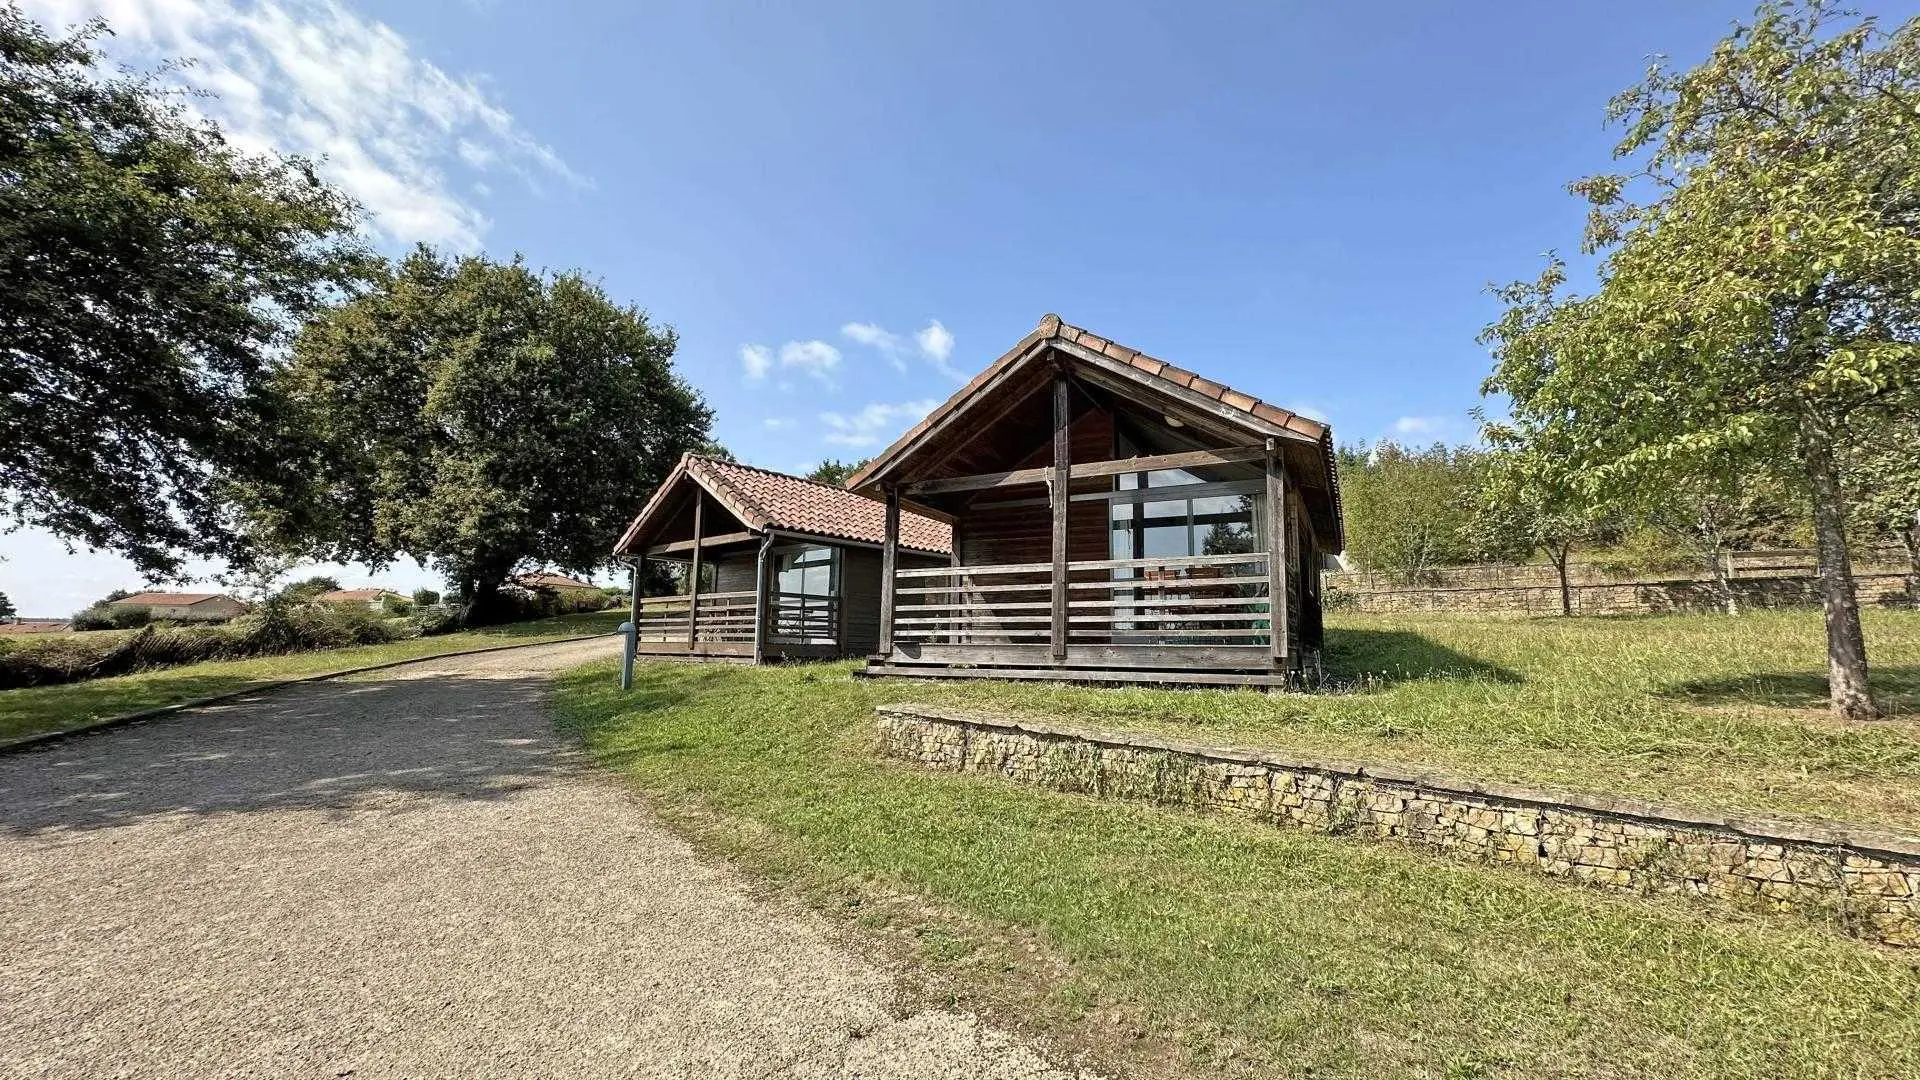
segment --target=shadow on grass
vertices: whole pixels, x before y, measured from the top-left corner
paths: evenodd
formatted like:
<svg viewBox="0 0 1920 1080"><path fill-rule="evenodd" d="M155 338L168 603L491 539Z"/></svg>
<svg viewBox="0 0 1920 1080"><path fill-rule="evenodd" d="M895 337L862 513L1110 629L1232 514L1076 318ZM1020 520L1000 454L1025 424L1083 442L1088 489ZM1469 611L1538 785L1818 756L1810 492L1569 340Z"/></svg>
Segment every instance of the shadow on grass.
<svg viewBox="0 0 1920 1080"><path fill-rule="evenodd" d="M1475 679L1516 685L1524 680L1520 675L1504 667L1465 654L1412 631L1347 628L1329 628L1322 656L1330 678L1337 682L1364 688L1418 681Z"/></svg>
<svg viewBox="0 0 1920 1080"><path fill-rule="evenodd" d="M1659 692L1664 697L1707 705L1741 704L1791 708L1814 708L1826 705L1830 686L1825 674L1805 672L1788 673L1756 673L1679 682L1662 688ZM1870 670L1872 693L1882 705L1902 715L1920 714L1920 666L1874 667Z"/></svg>

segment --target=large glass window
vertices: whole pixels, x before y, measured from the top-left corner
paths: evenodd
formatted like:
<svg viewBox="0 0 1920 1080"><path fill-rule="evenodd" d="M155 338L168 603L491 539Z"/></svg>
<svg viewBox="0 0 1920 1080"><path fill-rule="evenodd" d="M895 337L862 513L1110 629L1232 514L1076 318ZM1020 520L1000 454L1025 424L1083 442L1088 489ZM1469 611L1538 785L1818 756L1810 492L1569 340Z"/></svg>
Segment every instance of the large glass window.
<svg viewBox="0 0 1920 1080"><path fill-rule="evenodd" d="M778 641L832 644L836 639L838 628L838 593L839 549L825 546L806 546L775 551L775 594L772 598L771 635Z"/></svg>
<svg viewBox="0 0 1920 1080"><path fill-rule="evenodd" d="M1118 476L1110 510L1110 558L1131 560L1214 555L1250 555L1263 552L1264 480L1222 469L1207 477L1187 470L1164 470ZM1266 627L1264 563L1248 562L1193 566L1115 568L1113 580L1139 582L1139 587L1115 592L1113 640L1162 643L1235 644L1261 643ZM1121 454L1149 454L1161 451L1121 442Z"/></svg>
<svg viewBox="0 0 1920 1080"><path fill-rule="evenodd" d="M833 595L836 548L823 546L811 546L778 554L777 571L778 591L783 594L824 597Z"/></svg>

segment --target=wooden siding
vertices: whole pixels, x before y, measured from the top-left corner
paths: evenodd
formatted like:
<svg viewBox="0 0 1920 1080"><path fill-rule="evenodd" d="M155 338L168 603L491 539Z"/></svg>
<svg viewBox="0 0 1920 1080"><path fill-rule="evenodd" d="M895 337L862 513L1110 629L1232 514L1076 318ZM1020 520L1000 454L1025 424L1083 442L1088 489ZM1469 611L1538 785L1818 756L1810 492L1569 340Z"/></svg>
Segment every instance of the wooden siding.
<svg viewBox="0 0 1920 1080"><path fill-rule="evenodd" d="M975 500L982 503L1002 502L1017 498L1039 498L1040 503L1017 506L968 508L963 511L959 539L962 565L997 565L1044 562L1051 558L1052 518L1043 487L1036 486L988 493ZM1068 523L1068 558L1074 562L1109 558L1109 508L1104 502L1083 502L1070 505ZM1088 462L1110 460L1115 454L1113 417L1103 410L1089 410L1072 421L1070 460ZM1051 443L1044 443L1013 468L1034 468L1052 464ZM1075 490L1101 490L1110 485L1108 480L1093 480ZM1034 437L1044 439L1044 433L1036 432Z"/></svg>

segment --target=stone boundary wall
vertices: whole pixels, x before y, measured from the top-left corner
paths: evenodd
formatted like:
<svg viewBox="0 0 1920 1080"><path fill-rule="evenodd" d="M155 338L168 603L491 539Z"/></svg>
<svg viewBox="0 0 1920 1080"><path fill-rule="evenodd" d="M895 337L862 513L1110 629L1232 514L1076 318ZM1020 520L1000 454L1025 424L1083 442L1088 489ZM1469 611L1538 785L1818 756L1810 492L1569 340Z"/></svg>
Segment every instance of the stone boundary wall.
<svg viewBox="0 0 1920 1080"><path fill-rule="evenodd" d="M1641 802L1475 781L1385 763L1301 760L1253 750L1192 744L904 704L876 708L880 740L887 755L935 768L991 775L1057 790L1174 805L1329 833L1399 841L1485 862L1515 866L1614 890L1681 895L1804 914L1856 935L1894 945L1920 947L1920 839L1817 822L1732 817Z"/></svg>
<svg viewBox="0 0 1920 1080"><path fill-rule="evenodd" d="M1422 584L1407 584L1375 572L1330 573L1324 583L1329 606L1364 612L1451 612L1521 616L1562 614L1562 603L1557 573L1552 566L1526 565L1439 568ZM1568 567L1574 614L1606 615L1720 611L1722 604L1713 579L1703 576L1613 574L1597 566L1577 564ZM1728 581L1740 608L1818 607L1817 581L1810 573L1766 568L1744 568ZM1884 565L1856 566L1856 588L1861 604L1869 606L1911 602L1910 579L1905 569Z"/></svg>

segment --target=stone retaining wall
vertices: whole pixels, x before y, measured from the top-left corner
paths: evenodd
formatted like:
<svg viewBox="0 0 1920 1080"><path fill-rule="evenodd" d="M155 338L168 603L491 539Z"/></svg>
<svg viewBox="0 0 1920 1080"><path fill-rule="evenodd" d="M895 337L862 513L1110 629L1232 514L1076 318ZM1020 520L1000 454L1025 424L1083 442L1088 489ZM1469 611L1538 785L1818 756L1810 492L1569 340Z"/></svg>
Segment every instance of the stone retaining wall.
<svg viewBox="0 0 1920 1080"><path fill-rule="evenodd" d="M909 705L876 709L883 748L893 756L932 767L998 776L1058 790L1176 805L1331 833L1398 840L1477 860L1519 866L1605 888L1700 897L1807 914L1853 934L1896 945L1920 946L1920 839L1820 823L1728 817L1625 800L1477 782L1390 764L1298 760L1258 751L1182 743Z"/></svg>

